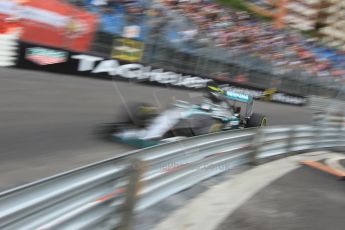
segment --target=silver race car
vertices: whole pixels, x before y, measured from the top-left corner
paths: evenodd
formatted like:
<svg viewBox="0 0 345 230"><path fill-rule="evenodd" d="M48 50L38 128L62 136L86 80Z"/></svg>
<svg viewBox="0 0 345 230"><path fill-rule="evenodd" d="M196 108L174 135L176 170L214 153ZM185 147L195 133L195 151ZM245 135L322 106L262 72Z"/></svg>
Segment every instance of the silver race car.
<svg viewBox="0 0 345 230"><path fill-rule="evenodd" d="M252 112L253 104L253 98L247 95L224 90L215 86L209 86L209 91L200 104L194 104L184 101L176 101L173 106L158 114L156 107L146 103L130 103L125 106L124 121L115 124L115 130L112 135L113 139L138 147L145 147L178 140L183 138L207 134L219 131L252 127L266 126L268 120L264 115Z"/></svg>

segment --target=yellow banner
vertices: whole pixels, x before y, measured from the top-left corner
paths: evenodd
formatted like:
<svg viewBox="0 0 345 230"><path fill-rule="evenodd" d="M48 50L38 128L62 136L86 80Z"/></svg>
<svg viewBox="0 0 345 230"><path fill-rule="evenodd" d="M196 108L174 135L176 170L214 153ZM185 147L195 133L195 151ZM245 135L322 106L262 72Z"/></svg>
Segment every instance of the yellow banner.
<svg viewBox="0 0 345 230"><path fill-rule="evenodd" d="M143 42L134 40L135 39L123 38L116 38L115 40L114 38L114 43L112 53L112 57L117 59L129 61L140 61L142 57L144 46Z"/></svg>

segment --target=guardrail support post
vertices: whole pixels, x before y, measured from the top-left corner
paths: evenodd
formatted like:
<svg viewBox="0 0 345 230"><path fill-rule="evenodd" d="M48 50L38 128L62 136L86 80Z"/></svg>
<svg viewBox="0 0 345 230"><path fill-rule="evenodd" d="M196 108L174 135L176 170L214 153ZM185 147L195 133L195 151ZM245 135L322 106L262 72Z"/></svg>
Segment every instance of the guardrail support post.
<svg viewBox="0 0 345 230"><path fill-rule="evenodd" d="M295 134L295 128L293 127L291 127L288 133L287 148L286 146L287 152L287 156L289 156L293 155L292 152L293 145Z"/></svg>
<svg viewBox="0 0 345 230"><path fill-rule="evenodd" d="M126 190L125 200L123 208L123 211L122 222L119 229L122 230L129 230L133 229L133 220L135 205L135 203L137 199L137 195L140 189L140 178L143 172L144 167L144 163L139 160L136 159L132 160L130 165L131 169L130 170L129 181Z"/></svg>
<svg viewBox="0 0 345 230"><path fill-rule="evenodd" d="M339 112L334 115L337 116L336 122L337 120L336 127L337 129L338 127L338 132L335 137L337 141L336 144L337 145L334 149L333 147L332 150L337 151L343 152L343 148L341 147L345 147L345 141L344 143L345 138L344 134L345 128L345 115L343 111L339 111Z"/></svg>
<svg viewBox="0 0 345 230"><path fill-rule="evenodd" d="M264 138L264 134L261 128L259 128L256 133L254 137L254 139L252 145L252 150L253 148L251 163L254 165L259 165L260 163L258 159L257 160L257 155L259 155L262 144L263 138Z"/></svg>
<svg viewBox="0 0 345 230"><path fill-rule="evenodd" d="M324 112L317 112L319 113L315 113L313 119L314 137L313 139L314 143L314 150L318 150L320 145L321 137L321 132L320 132L325 123L326 115Z"/></svg>

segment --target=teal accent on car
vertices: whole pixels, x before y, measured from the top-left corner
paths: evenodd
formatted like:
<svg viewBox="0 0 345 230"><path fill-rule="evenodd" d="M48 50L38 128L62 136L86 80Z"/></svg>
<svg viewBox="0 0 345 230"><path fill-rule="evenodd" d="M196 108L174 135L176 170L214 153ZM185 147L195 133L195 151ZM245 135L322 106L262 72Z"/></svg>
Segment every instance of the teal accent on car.
<svg viewBox="0 0 345 230"><path fill-rule="evenodd" d="M115 136L113 136L113 139L117 141L119 141L132 146L139 148L145 148L153 146L160 144L160 141L154 140L146 140L134 138L130 138L126 139L127 138L122 138Z"/></svg>

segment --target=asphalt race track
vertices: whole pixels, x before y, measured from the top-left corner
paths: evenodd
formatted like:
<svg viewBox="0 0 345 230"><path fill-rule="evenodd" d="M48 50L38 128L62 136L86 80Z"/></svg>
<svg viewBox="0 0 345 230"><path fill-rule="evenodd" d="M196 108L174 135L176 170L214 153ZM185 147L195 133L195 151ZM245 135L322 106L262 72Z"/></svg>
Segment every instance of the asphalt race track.
<svg viewBox="0 0 345 230"><path fill-rule="evenodd" d="M165 107L175 100L180 99L191 101L200 101L200 93L183 90L114 81L30 71L0 68L0 187L0 191L67 170L116 155L132 149L131 147L105 140L99 132L104 125L115 121L119 119L117 115L122 104L129 101L144 101L153 103L161 108ZM311 113L305 108L279 104L256 102L254 110L268 115L269 125L290 124L305 124L310 122Z"/></svg>

